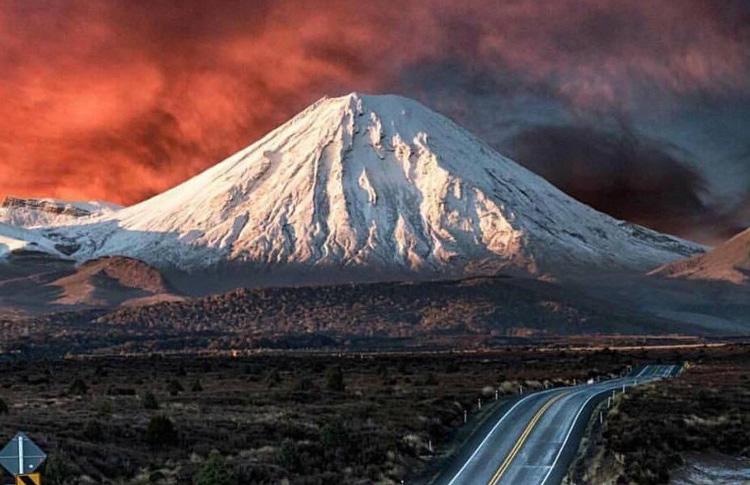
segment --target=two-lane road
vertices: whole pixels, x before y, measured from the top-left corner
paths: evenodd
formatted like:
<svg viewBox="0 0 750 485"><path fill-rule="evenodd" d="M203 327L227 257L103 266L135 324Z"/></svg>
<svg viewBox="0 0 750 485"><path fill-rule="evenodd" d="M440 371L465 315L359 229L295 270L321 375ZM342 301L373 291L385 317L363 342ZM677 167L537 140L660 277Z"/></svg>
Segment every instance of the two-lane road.
<svg viewBox="0 0 750 485"><path fill-rule="evenodd" d="M434 483L451 485L466 484L508 484L551 485L560 483L577 449L581 434L598 399L631 386L672 376L679 370L678 366L653 365L644 367L637 374L622 378L565 388L557 388L531 394L519 400L496 420L481 440L473 440L450 467Z"/></svg>

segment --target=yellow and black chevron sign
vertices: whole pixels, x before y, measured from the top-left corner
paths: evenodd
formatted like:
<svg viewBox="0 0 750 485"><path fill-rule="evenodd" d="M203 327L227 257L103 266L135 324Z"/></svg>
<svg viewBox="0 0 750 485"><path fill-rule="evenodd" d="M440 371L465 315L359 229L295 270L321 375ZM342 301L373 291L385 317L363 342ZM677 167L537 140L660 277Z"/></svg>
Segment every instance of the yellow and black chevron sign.
<svg viewBox="0 0 750 485"><path fill-rule="evenodd" d="M29 474L16 476L16 485L41 485L42 481L41 480L41 475L38 473L32 473L34 474Z"/></svg>

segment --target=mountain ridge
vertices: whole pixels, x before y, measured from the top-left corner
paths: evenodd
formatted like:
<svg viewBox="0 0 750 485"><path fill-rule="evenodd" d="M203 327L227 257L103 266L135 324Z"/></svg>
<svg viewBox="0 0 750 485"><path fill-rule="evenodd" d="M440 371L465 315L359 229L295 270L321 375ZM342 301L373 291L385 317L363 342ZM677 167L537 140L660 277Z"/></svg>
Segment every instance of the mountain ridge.
<svg viewBox="0 0 750 485"><path fill-rule="evenodd" d="M93 217L112 213L123 208L119 205L103 201L72 201L48 198L26 198L6 196L0 204L0 222L27 228L33 228L43 226L54 226L67 224L83 218Z"/></svg>

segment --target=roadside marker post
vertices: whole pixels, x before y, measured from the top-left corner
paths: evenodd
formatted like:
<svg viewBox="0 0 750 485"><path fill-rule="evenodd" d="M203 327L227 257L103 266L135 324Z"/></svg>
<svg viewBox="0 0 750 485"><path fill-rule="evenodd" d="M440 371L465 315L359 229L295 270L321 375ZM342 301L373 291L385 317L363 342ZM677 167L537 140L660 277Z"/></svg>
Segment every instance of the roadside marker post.
<svg viewBox="0 0 750 485"><path fill-rule="evenodd" d="M0 465L12 475L17 478L16 484L26 485L28 484L35 485L39 485L40 481L39 477L33 477L39 473L34 473L38 468L46 459L46 454L30 439L24 433L20 432L0 451Z"/></svg>
<svg viewBox="0 0 750 485"><path fill-rule="evenodd" d="M38 473L31 473L33 474L20 475L16 477L16 485L41 485L42 481L41 480L41 475Z"/></svg>

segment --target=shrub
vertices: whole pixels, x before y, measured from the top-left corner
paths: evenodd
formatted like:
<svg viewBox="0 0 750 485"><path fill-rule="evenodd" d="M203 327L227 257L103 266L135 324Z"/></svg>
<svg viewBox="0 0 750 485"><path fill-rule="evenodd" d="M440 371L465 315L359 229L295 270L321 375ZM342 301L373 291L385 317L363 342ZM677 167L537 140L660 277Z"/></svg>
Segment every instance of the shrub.
<svg viewBox="0 0 750 485"><path fill-rule="evenodd" d="M277 455L277 460L280 465L288 470L295 470L299 465L299 451L295 441L290 439L284 439L279 449Z"/></svg>
<svg viewBox="0 0 750 485"><path fill-rule="evenodd" d="M112 386L109 386L107 390L107 395L116 396L132 396L136 395L136 390L132 388L124 388Z"/></svg>
<svg viewBox="0 0 750 485"><path fill-rule="evenodd" d="M75 474L71 467L71 458L61 452L51 453L44 465L44 481L45 485L63 485L71 483L69 480Z"/></svg>
<svg viewBox="0 0 750 485"><path fill-rule="evenodd" d="M178 380L174 379L169 382L167 386L167 391L168 391L170 395L175 396L184 391L184 389L180 382Z"/></svg>
<svg viewBox="0 0 750 485"><path fill-rule="evenodd" d="M98 402L96 406L97 411L100 415L105 416L109 416L112 414L113 410L112 402L108 400L103 400Z"/></svg>
<svg viewBox="0 0 750 485"><path fill-rule="evenodd" d="M148 482L151 483L158 484L156 483L161 483L168 478L166 476L163 471L157 470L149 473L148 478Z"/></svg>
<svg viewBox="0 0 750 485"><path fill-rule="evenodd" d="M438 381L434 374L431 372L426 375L424 382L424 385L429 386L434 386L438 385Z"/></svg>
<svg viewBox="0 0 750 485"><path fill-rule="evenodd" d="M321 443L325 448L332 449L340 448L348 446L349 442L349 434L345 427L341 423L340 421L334 421L325 425L321 430Z"/></svg>
<svg viewBox="0 0 750 485"><path fill-rule="evenodd" d="M308 377L301 377L295 381L294 385L293 390L299 392L308 392L314 390L315 386L312 380Z"/></svg>
<svg viewBox="0 0 750 485"><path fill-rule="evenodd" d="M100 422L96 420L92 420L87 422L84 428L83 433L85 438L91 441L99 441L103 440L104 436L104 431L102 426Z"/></svg>
<svg viewBox="0 0 750 485"><path fill-rule="evenodd" d="M68 393L72 395L85 395L88 391L88 386L80 379L75 379L68 389Z"/></svg>
<svg viewBox="0 0 750 485"><path fill-rule="evenodd" d="M330 367L326 372L326 388L331 391L338 392L343 392L346 388L344 381L343 372L340 366Z"/></svg>
<svg viewBox="0 0 750 485"><path fill-rule="evenodd" d="M146 442L151 446L155 448L171 446L178 444L178 435L173 423L168 417L159 415L152 417L146 430L145 437Z"/></svg>
<svg viewBox="0 0 750 485"><path fill-rule="evenodd" d="M281 381L280 375L277 369L273 369L268 372L268 373L265 380L269 388L276 387L274 386L278 385Z"/></svg>
<svg viewBox="0 0 750 485"><path fill-rule="evenodd" d="M154 394L149 391L144 394L142 398L142 405L144 409L151 410L156 410L159 408L159 404Z"/></svg>
<svg viewBox="0 0 750 485"><path fill-rule="evenodd" d="M199 379L196 379L193 383L191 387L191 391L194 392L202 392L203 390L202 384L201 383Z"/></svg>
<svg viewBox="0 0 750 485"><path fill-rule="evenodd" d="M225 460L218 452L214 450L193 479L195 485L229 485L236 484L238 481L234 471L226 464Z"/></svg>

